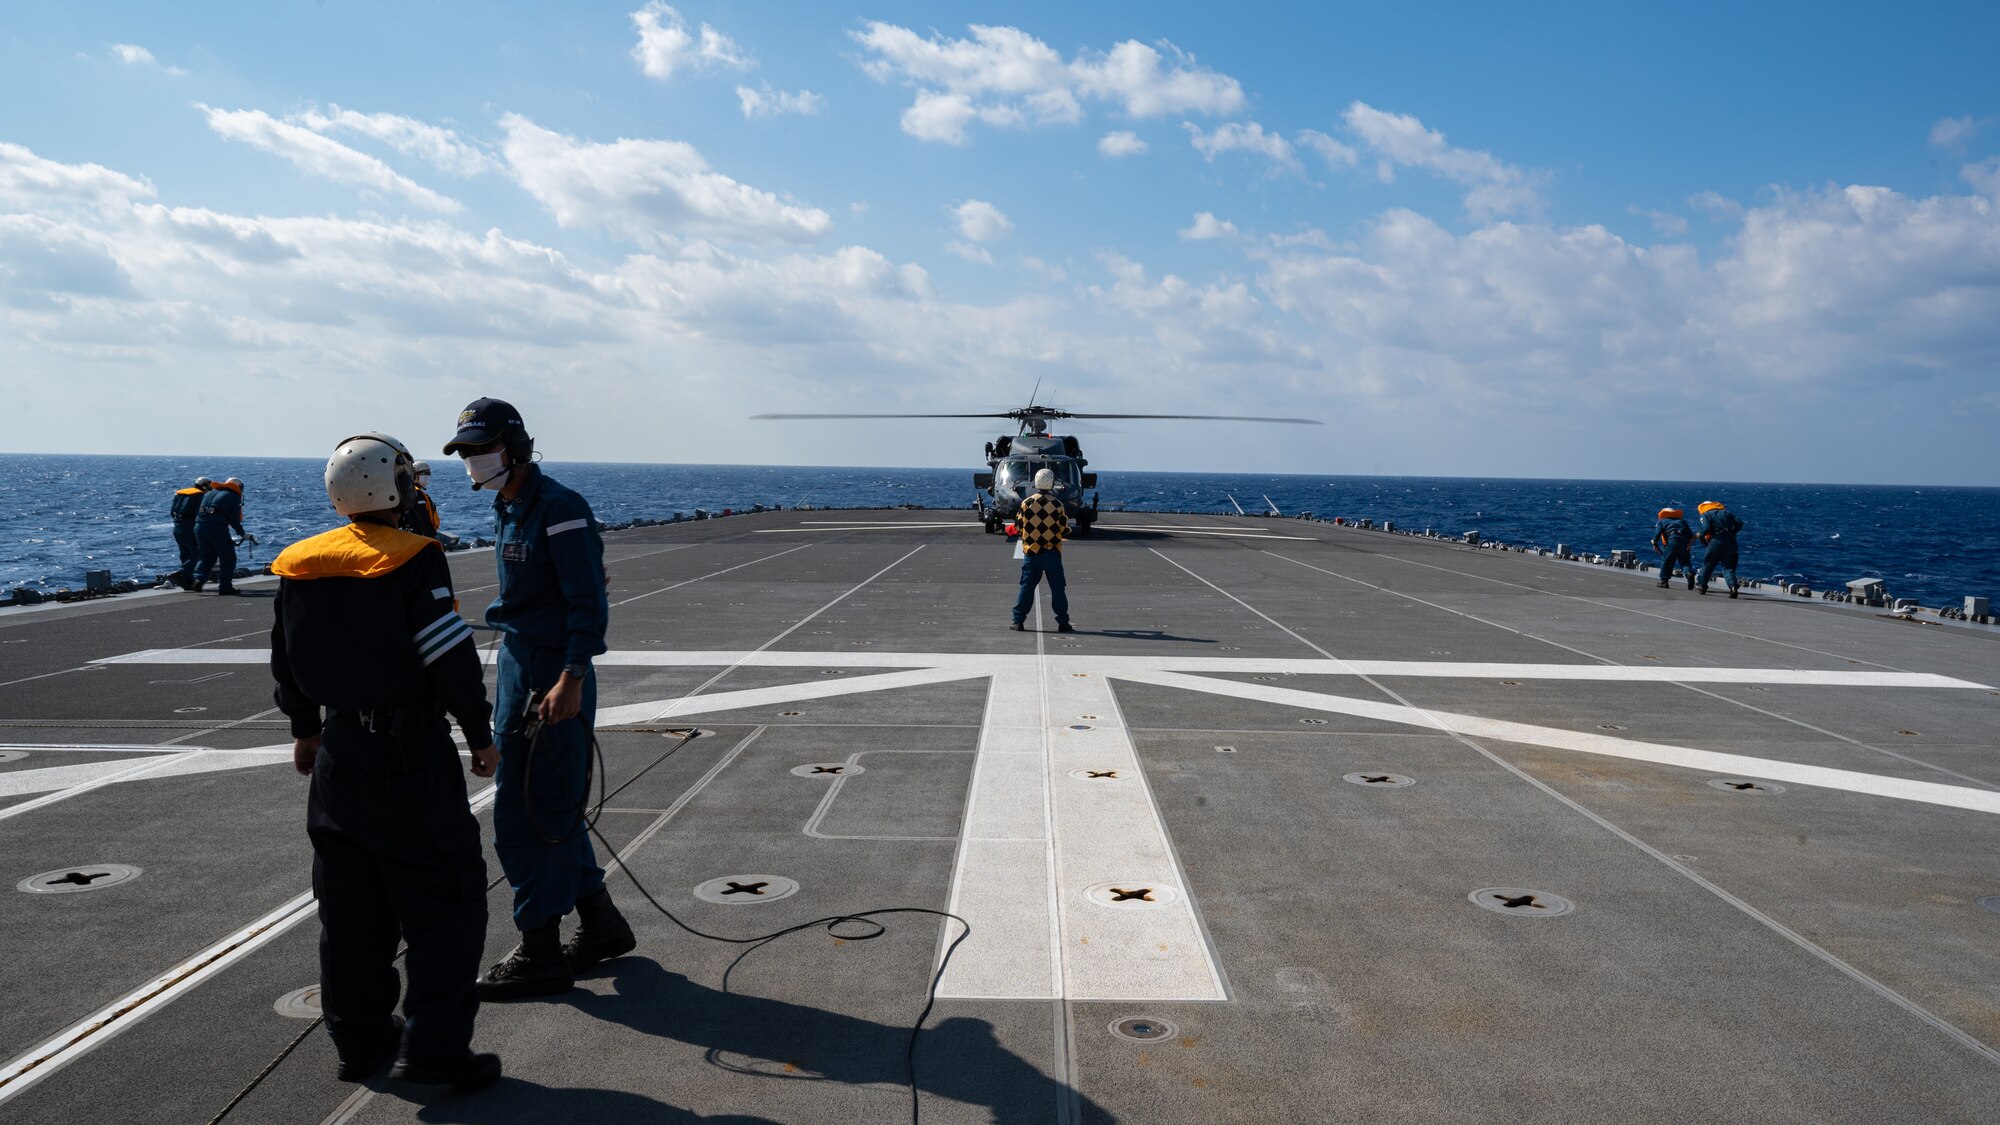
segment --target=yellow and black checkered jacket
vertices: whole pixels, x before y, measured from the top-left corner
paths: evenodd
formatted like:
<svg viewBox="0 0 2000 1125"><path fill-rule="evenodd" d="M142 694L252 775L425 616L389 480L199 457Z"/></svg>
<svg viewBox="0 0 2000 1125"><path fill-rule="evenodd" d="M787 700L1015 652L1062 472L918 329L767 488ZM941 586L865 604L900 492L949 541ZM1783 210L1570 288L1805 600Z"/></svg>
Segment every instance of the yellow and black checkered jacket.
<svg viewBox="0 0 2000 1125"><path fill-rule="evenodd" d="M1069 526L1061 501L1047 493L1037 492L1022 501L1016 521L1022 547L1026 553L1038 553L1044 550L1059 550L1062 542L1068 536Z"/></svg>

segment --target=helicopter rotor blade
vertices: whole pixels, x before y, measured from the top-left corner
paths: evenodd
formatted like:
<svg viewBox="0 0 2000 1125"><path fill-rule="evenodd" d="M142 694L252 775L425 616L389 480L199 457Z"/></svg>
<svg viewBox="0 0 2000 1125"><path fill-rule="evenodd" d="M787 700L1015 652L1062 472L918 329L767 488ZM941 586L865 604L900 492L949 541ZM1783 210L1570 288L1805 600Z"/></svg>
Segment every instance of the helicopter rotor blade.
<svg viewBox="0 0 2000 1125"><path fill-rule="evenodd" d="M1220 420L1271 423L1323 425L1322 420L1288 417L1194 415L1132 414L1096 413L1067 413L1065 417L1081 419L1138 419L1161 420Z"/></svg>
<svg viewBox="0 0 2000 1125"><path fill-rule="evenodd" d="M997 418L1004 419L1015 417L1012 413L923 414L851 413L764 413L751 416L752 420L813 420L836 419L947 419Z"/></svg>

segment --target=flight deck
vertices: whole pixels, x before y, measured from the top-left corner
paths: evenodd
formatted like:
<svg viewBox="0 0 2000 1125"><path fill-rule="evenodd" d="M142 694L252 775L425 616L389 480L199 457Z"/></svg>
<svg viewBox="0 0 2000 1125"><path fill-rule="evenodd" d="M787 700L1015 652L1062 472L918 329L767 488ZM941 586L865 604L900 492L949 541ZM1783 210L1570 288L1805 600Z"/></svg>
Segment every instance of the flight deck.
<svg viewBox="0 0 2000 1125"><path fill-rule="evenodd" d="M240 599L166 592L0 613L0 1122L186 1122L267 1122L899 1122L912 1118L905 1055L911 1026L936 988L914 1057L920 1119L938 1123L1993 1121L2000 1086L2000 633L1750 590L1737 600L1654 587L1652 575L1317 522L1113 512L1064 549L1076 634L1059 634L1042 601L1023 634L1007 629L1019 563L966 512L783 511L609 533L610 651L596 661L609 885L640 937L636 953L589 970L567 996L482 1006L473 1046L500 1054L507 1077L476 1095L377 1079L344 1085L315 1012L316 941L304 799L267 667L273 579L245 581ZM745 947L690 937L648 906L632 880L693 927L743 937L830 916L904 906L951 913L970 926L915 912ZM464 614L476 624L495 581L490 551L450 556ZM489 840L489 963L516 939ZM472 780L472 803L489 825L490 783Z"/></svg>

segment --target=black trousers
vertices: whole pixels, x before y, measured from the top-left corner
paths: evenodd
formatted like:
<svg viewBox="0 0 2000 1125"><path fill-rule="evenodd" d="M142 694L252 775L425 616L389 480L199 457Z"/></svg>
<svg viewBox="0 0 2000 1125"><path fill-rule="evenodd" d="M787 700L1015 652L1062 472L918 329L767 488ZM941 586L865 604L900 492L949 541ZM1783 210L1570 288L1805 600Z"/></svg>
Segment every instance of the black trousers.
<svg viewBox="0 0 2000 1125"><path fill-rule="evenodd" d="M442 718L424 714L395 730L370 731L348 719L328 722L316 760L309 799L308 830L314 850L313 882L320 922L321 1001L329 1031L342 1058L368 1058L379 1052L400 992L406 1024L400 1055L421 1063L447 1064L464 1058L469 1046L478 1005L473 985L481 967L486 923L486 872L477 823L467 806L466 773ZM399 941L406 944L407 990L401 990L395 963Z"/></svg>

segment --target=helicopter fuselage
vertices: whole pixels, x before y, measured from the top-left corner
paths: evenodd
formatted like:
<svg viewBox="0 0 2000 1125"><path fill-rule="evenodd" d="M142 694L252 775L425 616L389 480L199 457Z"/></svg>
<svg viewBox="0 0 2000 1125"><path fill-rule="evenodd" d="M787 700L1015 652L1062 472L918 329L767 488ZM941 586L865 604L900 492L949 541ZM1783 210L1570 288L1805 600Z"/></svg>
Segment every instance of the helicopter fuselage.
<svg viewBox="0 0 2000 1125"><path fill-rule="evenodd" d="M1096 487L1096 474L1084 471L1088 463L1074 437L1041 433L1025 433L1003 436L987 445L988 472L973 475L979 506L990 531L1017 515L1021 501L1035 491L1033 481L1038 472L1046 468L1054 475L1055 484L1051 492L1062 504L1078 533L1087 533L1096 516L1096 496L1085 497Z"/></svg>

